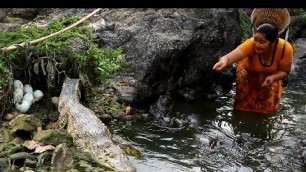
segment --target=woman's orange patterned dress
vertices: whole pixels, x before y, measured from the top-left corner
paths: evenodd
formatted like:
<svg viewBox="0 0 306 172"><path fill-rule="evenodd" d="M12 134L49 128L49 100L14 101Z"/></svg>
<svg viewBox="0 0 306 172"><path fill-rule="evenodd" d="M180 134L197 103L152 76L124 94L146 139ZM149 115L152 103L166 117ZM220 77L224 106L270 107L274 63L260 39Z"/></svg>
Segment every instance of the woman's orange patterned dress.
<svg viewBox="0 0 306 172"><path fill-rule="evenodd" d="M238 47L246 57L241 60L237 62L236 77L236 92L234 104L234 109L239 110L256 112L266 114L275 114L275 113L279 107L280 100L282 93L282 80L273 83L269 86L261 86L266 77L280 70L287 72L289 74L290 71L286 71L284 68L284 64L292 62L293 58L293 52L292 47L290 43L286 43L283 57L281 57L283 48L285 42L283 39L279 38L278 44L275 53L274 60L271 66L267 67L261 64L258 56L254 51L255 50L253 41L255 40L251 37Z"/></svg>

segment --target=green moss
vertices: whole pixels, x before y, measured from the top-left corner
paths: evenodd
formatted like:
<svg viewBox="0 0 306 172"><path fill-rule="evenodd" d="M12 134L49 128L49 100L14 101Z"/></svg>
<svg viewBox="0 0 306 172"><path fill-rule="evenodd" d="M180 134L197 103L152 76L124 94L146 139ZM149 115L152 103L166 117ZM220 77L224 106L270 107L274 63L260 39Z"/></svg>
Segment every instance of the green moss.
<svg viewBox="0 0 306 172"><path fill-rule="evenodd" d="M247 39L252 36L251 22L250 17L250 15L249 17L244 9L238 9L239 15L239 20L241 29L242 27L243 32L242 41L243 41Z"/></svg>
<svg viewBox="0 0 306 172"><path fill-rule="evenodd" d="M32 54L32 58L37 58L36 61L41 57L49 57L58 61L66 63L76 63L74 64L63 64L70 66L77 66L80 72L89 73L88 69L94 69L94 78L100 82L106 79L111 73L111 72L120 68L120 63L124 63L124 56L121 49L103 49L99 48L97 43L95 42L92 29L90 28L88 24L81 24L81 25L66 31L56 36L43 41L34 46L24 49L20 49L4 54L0 54L0 71L2 75L9 72L8 65L14 61L24 61L25 54ZM71 18L51 19L48 25L44 27L34 23L22 26L16 31L0 31L0 47L6 47L13 44L21 43L25 41L32 41L54 33L65 28L79 20L75 17ZM72 38L81 38L84 42L88 43L87 49L80 51L74 51L72 45L73 43ZM2 84L7 77L1 77L0 82L0 89Z"/></svg>
<svg viewBox="0 0 306 172"><path fill-rule="evenodd" d="M12 22L19 23L17 22L23 21L21 20L23 19L14 17L8 16L6 17L7 21Z"/></svg>
<svg viewBox="0 0 306 172"><path fill-rule="evenodd" d="M27 48L18 48L14 50L0 53L0 98L2 102L5 93L7 93L12 84L12 77L17 77L21 76L24 80L28 80L30 78L25 78L23 74L33 70L35 63L40 62L44 63L45 71L52 73L47 68L47 64L51 62L53 65L60 64L60 68L58 65L53 71L53 77L46 75L49 88L54 86L55 80L54 73L59 72L65 72L66 76L71 77L79 77L79 75L87 75L91 82L100 83L108 79L109 76L116 70L120 69L125 63L125 57L121 49L103 49L99 47L94 37L92 28L84 22L83 23L58 35L54 36ZM80 20L77 17L65 18L64 17L59 19L44 19L50 22L44 26L35 22L31 22L13 31L0 31L0 47L4 48L14 44L18 44L27 41L33 41L59 31ZM76 39L80 39L87 45L80 47L80 49L73 47L75 44L78 48L80 46L73 41ZM17 70L19 74L15 75ZM39 16L40 20L43 16ZM19 67L16 71L16 66ZM43 68L41 64L39 66Z"/></svg>

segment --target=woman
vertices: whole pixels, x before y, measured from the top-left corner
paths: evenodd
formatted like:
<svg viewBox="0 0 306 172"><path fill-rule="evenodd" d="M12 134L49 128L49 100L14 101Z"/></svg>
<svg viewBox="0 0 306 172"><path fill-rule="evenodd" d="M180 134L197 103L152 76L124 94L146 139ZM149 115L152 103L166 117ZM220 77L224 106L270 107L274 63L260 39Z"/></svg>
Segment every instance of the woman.
<svg viewBox="0 0 306 172"><path fill-rule="evenodd" d="M221 71L225 68L237 62L236 77L236 92L234 105L234 109L239 110L256 112L266 114L275 114L279 106L282 90L282 80L288 76L293 59L293 50L290 43L285 43L285 40L279 37L278 29L274 26L265 22L257 28L253 37L248 39L231 52L221 57L217 63L213 66L213 70L217 71Z"/></svg>

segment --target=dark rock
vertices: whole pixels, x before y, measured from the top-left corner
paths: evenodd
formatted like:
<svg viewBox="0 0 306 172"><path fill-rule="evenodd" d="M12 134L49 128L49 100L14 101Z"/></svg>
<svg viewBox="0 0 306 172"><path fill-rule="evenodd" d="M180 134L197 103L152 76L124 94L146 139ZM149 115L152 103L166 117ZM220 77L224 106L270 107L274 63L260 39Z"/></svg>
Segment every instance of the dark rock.
<svg viewBox="0 0 306 172"><path fill-rule="evenodd" d="M112 118L109 114L103 114L100 116L99 117L102 121L104 124L109 124L111 122Z"/></svg>
<svg viewBox="0 0 306 172"><path fill-rule="evenodd" d="M213 84L220 85L220 83L226 87L230 86L234 79L222 79L221 75L215 73L211 70L212 66L220 56L233 49L241 40L241 31L237 20L239 12L235 9L115 9L105 9L101 13L105 22L102 26L101 32L97 27L96 37L100 40L101 47L122 48L126 55L128 64L132 71L129 75L139 81L140 83L136 88L137 95L136 100L140 102L145 99L154 97L167 92L180 95L185 98L192 100L205 98L206 93L214 92ZM224 78L233 77L227 74ZM91 19L97 22L99 19ZM222 89L225 91L230 89Z"/></svg>
<svg viewBox="0 0 306 172"><path fill-rule="evenodd" d="M173 109L174 104L171 97L168 95L160 95L158 99L155 103L156 104L151 105L149 112L157 119L162 119L168 115Z"/></svg>
<svg viewBox="0 0 306 172"><path fill-rule="evenodd" d="M287 81L287 85L289 88L298 89L306 89L306 82L305 84L306 78L306 67L305 69L306 62L306 58L302 58L305 56L306 56L306 38L300 38L296 40L293 45L294 49L294 56L293 63L291 69L291 71L288 76Z"/></svg>
<svg viewBox="0 0 306 172"><path fill-rule="evenodd" d="M31 20L35 18L39 13L39 9L37 8L9 8L5 10L6 14L13 17L17 17L19 18Z"/></svg>
<svg viewBox="0 0 306 172"><path fill-rule="evenodd" d="M131 115L126 115L122 116L118 119L121 121L125 122L133 120L135 118Z"/></svg>
<svg viewBox="0 0 306 172"><path fill-rule="evenodd" d="M0 158L0 167L1 171L9 171L10 166L9 163L8 159L6 158Z"/></svg>

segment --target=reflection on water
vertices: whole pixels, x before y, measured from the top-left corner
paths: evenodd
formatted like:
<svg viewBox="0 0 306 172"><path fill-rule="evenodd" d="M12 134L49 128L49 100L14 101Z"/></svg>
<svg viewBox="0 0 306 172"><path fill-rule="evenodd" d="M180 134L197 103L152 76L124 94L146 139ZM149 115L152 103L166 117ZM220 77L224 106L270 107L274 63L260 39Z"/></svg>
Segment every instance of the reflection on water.
<svg viewBox="0 0 306 172"><path fill-rule="evenodd" d="M198 102L196 103L176 102L174 116L188 122L182 128L173 128L165 126L153 121L141 122L130 124L123 128L113 126L114 132L122 136L126 136L131 140L135 142L137 147L143 152L144 156L141 160L132 159L133 163L136 167L138 171L170 172L191 171L303 171L304 169L299 153L301 146L300 141L306 138L306 133L304 129L306 125L306 98L304 90L291 90L285 87L281 102L281 106L277 114L273 116L268 116L251 113L233 111L232 107L234 91L231 91L228 95L221 97L215 101Z"/></svg>

